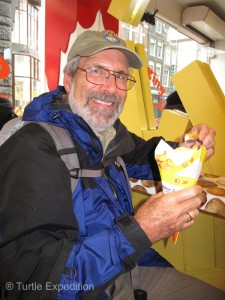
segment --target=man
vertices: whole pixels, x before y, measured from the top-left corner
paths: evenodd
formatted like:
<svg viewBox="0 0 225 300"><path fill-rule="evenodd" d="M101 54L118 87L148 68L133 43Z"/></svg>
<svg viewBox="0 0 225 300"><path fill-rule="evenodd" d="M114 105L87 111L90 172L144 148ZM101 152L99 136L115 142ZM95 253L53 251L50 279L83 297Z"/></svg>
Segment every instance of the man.
<svg viewBox="0 0 225 300"><path fill-rule="evenodd" d="M121 156L125 163L129 177L152 179L160 178L154 157L154 150L161 138L155 138L147 142L127 131L118 118L123 108L128 90L135 84L135 78L129 74L129 67L141 68L141 61L137 54L127 49L125 43L113 34L108 32L86 31L77 38L68 55L68 62L64 70L64 86L40 96L27 106L24 113L24 121L43 121L66 129L73 140L78 154L81 169L104 170L101 176L95 178L81 177L75 190L71 196L71 190L69 172L60 158L48 133L37 124L29 124L23 127L3 144L0 149L0 165L2 213L0 221L0 229L2 237L2 246L0 250L0 278L3 283L13 282L14 287L9 293L13 299L134 299L133 289L147 290L149 299L183 299L201 295L207 299L222 299L225 293L192 278L179 273L166 261L151 249L151 244L172 234L190 227L198 215L201 202L201 186L196 186L166 195L160 193L153 196L134 214L127 179L122 167ZM208 158L214 154L214 130L204 125L193 126L193 131L199 132L199 141L206 146Z"/></svg>

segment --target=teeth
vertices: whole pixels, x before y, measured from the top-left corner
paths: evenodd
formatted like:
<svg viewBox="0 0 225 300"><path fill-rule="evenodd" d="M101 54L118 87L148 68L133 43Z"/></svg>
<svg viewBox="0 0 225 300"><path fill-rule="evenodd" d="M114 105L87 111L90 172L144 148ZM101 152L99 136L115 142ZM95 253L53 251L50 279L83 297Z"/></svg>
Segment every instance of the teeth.
<svg viewBox="0 0 225 300"><path fill-rule="evenodd" d="M112 105L112 103L108 103L100 100L96 100L96 98L94 101L101 104L108 105L108 106Z"/></svg>

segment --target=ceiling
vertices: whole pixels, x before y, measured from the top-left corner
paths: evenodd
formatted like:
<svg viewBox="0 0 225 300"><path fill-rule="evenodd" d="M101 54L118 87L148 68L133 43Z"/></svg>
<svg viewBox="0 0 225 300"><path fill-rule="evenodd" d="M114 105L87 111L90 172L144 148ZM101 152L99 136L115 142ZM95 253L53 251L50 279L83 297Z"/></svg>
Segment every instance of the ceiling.
<svg viewBox="0 0 225 300"><path fill-rule="evenodd" d="M177 2L184 7L200 5L204 5L207 6L218 15L222 19L225 21L225 0L179 0L175 1Z"/></svg>
<svg viewBox="0 0 225 300"><path fill-rule="evenodd" d="M154 13L157 8L158 11L156 15L159 18L165 21L175 28L180 32L185 34L191 38L203 44L205 42L200 42L196 36L190 29L182 25L182 15L185 8L193 6L199 6L203 5L206 6L220 18L222 23L219 28L225 28L225 0L150 0L147 9L150 13ZM210 44L210 46L215 48L220 49L225 51L225 35L221 39Z"/></svg>

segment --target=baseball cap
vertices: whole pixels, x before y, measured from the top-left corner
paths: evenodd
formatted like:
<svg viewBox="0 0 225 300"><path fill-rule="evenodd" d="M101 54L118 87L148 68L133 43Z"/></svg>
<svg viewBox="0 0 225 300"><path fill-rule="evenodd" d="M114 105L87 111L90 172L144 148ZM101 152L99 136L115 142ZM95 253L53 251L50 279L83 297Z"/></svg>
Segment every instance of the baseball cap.
<svg viewBox="0 0 225 300"><path fill-rule="evenodd" d="M73 57L77 56L77 55L82 57L89 56L93 55L103 50L110 49L117 49L125 54L128 60L129 66L139 70L142 66L142 62L139 56L133 51L127 48L125 41L121 39L113 32L104 30L100 32L98 31L87 30L78 36L71 48L68 54L67 62L71 61Z"/></svg>

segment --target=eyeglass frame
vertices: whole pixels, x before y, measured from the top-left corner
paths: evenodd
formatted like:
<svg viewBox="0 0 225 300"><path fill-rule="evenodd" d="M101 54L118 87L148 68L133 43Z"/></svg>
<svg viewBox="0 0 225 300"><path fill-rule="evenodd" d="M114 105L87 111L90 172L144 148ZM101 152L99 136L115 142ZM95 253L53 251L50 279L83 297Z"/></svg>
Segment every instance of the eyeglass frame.
<svg viewBox="0 0 225 300"><path fill-rule="evenodd" d="M97 85L102 85L106 83L109 79L111 74L112 75L115 76L115 81L116 87L120 90L126 91L131 90L134 85L136 82L135 77L127 73L113 71L99 66L92 66L85 69L86 68L77 67L77 69L78 69L85 72L86 74L86 79L88 82ZM105 71L107 71L109 74L109 76L104 79L106 80L102 83L97 83L93 82L88 79L88 75L87 74L89 74L91 73L87 71L94 68L99 69ZM130 77L131 77L131 79L127 78L127 83L129 79L130 84L133 83L130 88L125 89L121 89L117 84L117 79L116 74L126 75Z"/></svg>

